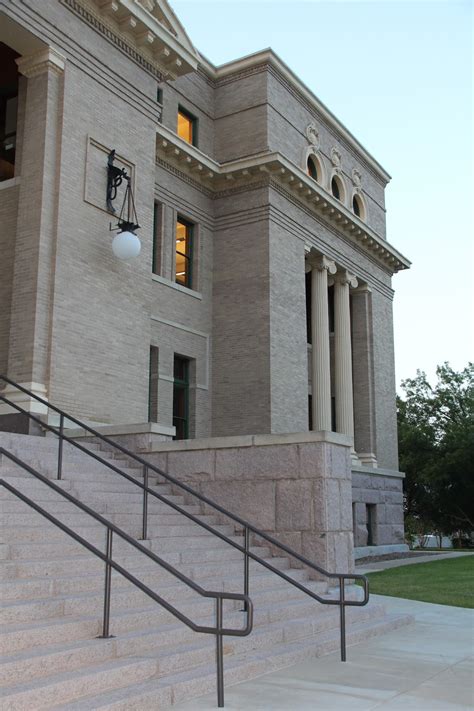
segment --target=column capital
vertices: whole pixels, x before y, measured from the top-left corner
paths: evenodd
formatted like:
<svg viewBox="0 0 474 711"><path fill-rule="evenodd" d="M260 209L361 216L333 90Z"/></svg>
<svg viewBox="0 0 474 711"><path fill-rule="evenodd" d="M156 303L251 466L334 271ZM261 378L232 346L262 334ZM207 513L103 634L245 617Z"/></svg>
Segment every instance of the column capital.
<svg viewBox="0 0 474 711"><path fill-rule="evenodd" d="M343 285L348 285L349 287L356 288L358 284L357 278L351 273L347 270L343 269L336 272L334 278L334 282Z"/></svg>
<svg viewBox="0 0 474 711"><path fill-rule="evenodd" d="M308 263L311 267L316 269L320 271L327 270L328 274L332 275L336 273L337 269L335 262L331 259L323 255L315 255L317 256L312 256L308 259Z"/></svg>
<svg viewBox="0 0 474 711"><path fill-rule="evenodd" d="M49 71L61 75L65 67L65 57L52 47L47 47L33 54L20 57L15 60L18 67L18 71L27 78L32 78Z"/></svg>

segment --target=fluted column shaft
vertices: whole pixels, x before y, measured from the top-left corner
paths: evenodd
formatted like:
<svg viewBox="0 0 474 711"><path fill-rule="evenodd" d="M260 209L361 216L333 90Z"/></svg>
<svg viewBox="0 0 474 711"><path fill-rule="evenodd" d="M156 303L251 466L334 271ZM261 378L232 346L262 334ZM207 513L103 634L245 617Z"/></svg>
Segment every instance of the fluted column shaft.
<svg viewBox="0 0 474 711"><path fill-rule="evenodd" d="M337 273L334 288L335 348L335 387L336 409L336 431L354 438L353 391L352 366L351 335L349 288L357 286L357 279L345 270Z"/></svg>
<svg viewBox="0 0 474 711"><path fill-rule="evenodd" d="M311 262L312 269L311 274L311 313L312 355L311 366L312 376L312 416L313 430L318 431L322 430L331 431L331 402L330 379L330 354L328 300L328 273L333 274L337 271L333 261L321 256Z"/></svg>

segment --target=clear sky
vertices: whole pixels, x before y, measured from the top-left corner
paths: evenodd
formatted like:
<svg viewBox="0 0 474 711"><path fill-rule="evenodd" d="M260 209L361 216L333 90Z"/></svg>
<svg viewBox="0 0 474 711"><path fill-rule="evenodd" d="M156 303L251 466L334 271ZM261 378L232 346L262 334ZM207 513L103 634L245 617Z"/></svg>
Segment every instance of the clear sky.
<svg viewBox="0 0 474 711"><path fill-rule="evenodd" d="M171 0L172 6L196 47L216 66L270 46L346 126L393 177L386 191L388 240L413 263L411 270L399 273L393 278L397 383L423 369L434 384L435 366L446 360L457 370L474 360L473 269L472 79L473 0L292 0Z"/></svg>

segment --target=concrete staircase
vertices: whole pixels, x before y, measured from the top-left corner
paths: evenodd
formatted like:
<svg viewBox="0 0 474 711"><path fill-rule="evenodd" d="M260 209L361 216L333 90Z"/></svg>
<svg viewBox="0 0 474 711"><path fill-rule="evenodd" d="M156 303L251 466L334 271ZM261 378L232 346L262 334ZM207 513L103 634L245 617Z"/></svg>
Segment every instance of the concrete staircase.
<svg viewBox="0 0 474 711"><path fill-rule="evenodd" d="M104 563L1 486L1 537L3 621L2 640L4 659L1 674L3 710L75 709L163 709L216 688L215 637L193 632L120 575L112 573L111 639L100 639L103 607ZM224 662L226 686L339 648L339 608L321 605L255 562L250 563L250 593L255 607L254 630L248 638L224 637ZM149 501L149 540L142 543L206 589L243 592L243 555L156 499ZM134 537L139 537L141 529L142 494L138 488L73 447L65 443L63 478L59 485ZM126 542L114 537L114 559L198 624L215 624L213 601L201 597ZM0 475L103 551L105 547L105 528L3 456L0 465ZM0 445L51 478L56 478L57 439L0 433ZM347 639L350 644L409 622L411 618L387 615L381 606L370 603L367 607L347 609ZM202 513L200 506L188 502L167 485L151 477L150 484L163 495L240 543L232 527ZM331 595L325 583L309 581L304 570L291 569L287 557L273 557L263 544L252 549L316 592ZM234 602L224 604L224 625L242 627L245 616ZM139 480L142 469L111 452L99 454ZM359 595L358 589L351 588L348 595Z"/></svg>

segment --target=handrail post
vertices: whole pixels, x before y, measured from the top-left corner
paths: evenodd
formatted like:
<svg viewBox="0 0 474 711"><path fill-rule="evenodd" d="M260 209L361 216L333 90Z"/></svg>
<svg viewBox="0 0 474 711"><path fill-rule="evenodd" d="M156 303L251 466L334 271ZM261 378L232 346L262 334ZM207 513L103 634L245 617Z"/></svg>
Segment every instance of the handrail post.
<svg viewBox="0 0 474 711"><path fill-rule="evenodd" d="M223 601L221 597L217 597L216 600L216 658L217 670L217 695L218 707L220 708L224 707L224 682L223 659L223 637L221 632L223 624Z"/></svg>
<svg viewBox="0 0 474 711"><path fill-rule="evenodd" d="M340 601L340 631L341 653L341 661L344 662L346 661L346 637L345 614L345 581L343 576L339 577Z"/></svg>
<svg viewBox="0 0 474 711"><path fill-rule="evenodd" d="M142 540L147 540L147 527L148 505L148 466L143 464L143 471L144 485L145 487L143 491L143 503L142 526Z"/></svg>
<svg viewBox="0 0 474 711"><path fill-rule="evenodd" d="M244 590L244 594L248 596L249 594L249 564L250 560L248 555L250 544L250 531L247 525L244 529ZM246 601L244 604L243 611L247 612L248 605Z"/></svg>
<svg viewBox="0 0 474 711"><path fill-rule="evenodd" d="M63 439L64 419L64 415L61 413L60 418L59 434L58 453L58 460L57 479L61 481L62 475L62 470L63 448Z"/></svg>
<svg viewBox="0 0 474 711"><path fill-rule="evenodd" d="M99 638L108 638L113 636L109 634L110 612L111 592L111 579L112 567L110 564L112 557L112 539L113 533L112 529L107 528L106 541L106 562L105 575L104 598L103 630L101 637Z"/></svg>

